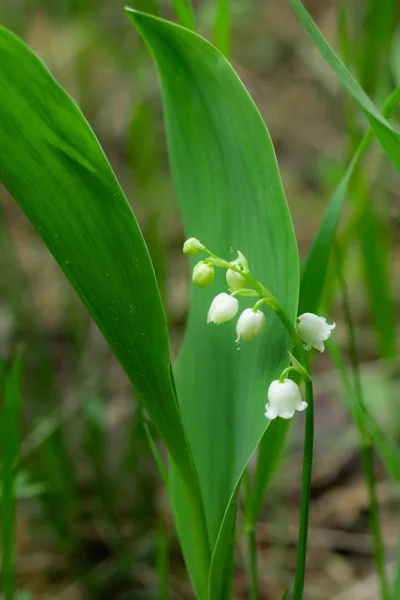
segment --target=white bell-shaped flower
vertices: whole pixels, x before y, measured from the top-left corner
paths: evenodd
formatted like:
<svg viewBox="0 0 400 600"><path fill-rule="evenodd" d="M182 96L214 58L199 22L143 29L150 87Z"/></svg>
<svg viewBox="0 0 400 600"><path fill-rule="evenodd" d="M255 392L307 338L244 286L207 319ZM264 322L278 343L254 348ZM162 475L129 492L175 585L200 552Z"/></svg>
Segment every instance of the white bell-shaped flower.
<svg viewBox="0 0 400 600"><path fill-rule="evenodd" d="M306 350L310 350L313 347L321 352L325 350L324 342L330 337L332 330L336 327L335 323L329 325L324 317L320 317L312 313L304 313L298 318L297 327L297 332L300 338L306 345Z"/></svg>
<svg viewBox="0 0 400 600"><path fill-rule="evenodd" d="M215 277L215 273L214 268L210 265L203 261L196 264L193 270L192 278L192 282L199 287L204 287L208 286L213 283Z"/></svg>
<svg viewBox="0 0 400 600"><path fill-rule="evenodd" d="M271 383L268 390L268 402L266 405L266 409L265 416L270 420L280 417L286 419L292 418L296 410L297 411L303 411L307 408L308 404L302 400L299 386L293 381L285 378L283 382L276 380Z"/></svg>
<svg viewBox="0 0 400 600"><path fill-rule="evenodd" d="M183 253L190 256L195 255L201 251L202 250L204 250L204 247L198 239L192 237L185 241L184 245L183 246Z"/></svg>
<svg viewBox="0 0 400 600"><path fill-rule="evenodd" d="M241 289L246 288L247 284L247 281L245 277L239 273L232 270L228 269L226 273L226 280L229 288L232 292Z"/></svg>
<svg viewBox="0 0 400 600"><path fill-rule="evenodd" d="M218 324L223 323L233 318L236 314L239 308L239 304L237 299L231 296L226 293L219 293L213 300L210 307L208 314L207 321L208 323L212 322Z"/></svg>
<svg viewBox="0 0 400 600"><path fill-rule="evenodd" d="M238 342L241 338L245 340L251 340L255 337L261 333L264 328L265 324L265 317L263 312L259 310L255 311L249 307L243 311L239 318L237 322L236 330L237 334L237 340Z"/></svg>

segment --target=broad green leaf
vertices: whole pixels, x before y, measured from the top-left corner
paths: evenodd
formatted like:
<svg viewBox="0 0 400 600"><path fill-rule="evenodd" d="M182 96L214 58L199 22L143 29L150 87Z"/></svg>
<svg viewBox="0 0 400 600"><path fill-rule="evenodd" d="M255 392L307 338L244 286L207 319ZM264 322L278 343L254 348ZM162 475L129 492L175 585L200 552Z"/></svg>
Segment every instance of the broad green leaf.
<svg viewBox="0 0 400 600"><path fill-rule="evenodd" d="M196 236L219 256L234 259L239 248L246 256L256 277L264 282L278 299L293 322L296 316L298 287L298 260L296 244L271 140L260 115L244 87L227 61L214 47L197 35L171 23L129 10L129 15L144 38L156 61L160 76L171 167L187 236ZM224 273L218 272L215 283L208 289L192 289L188 327L176 369L176 380L181 411L201 483L211 548L215 548L218 537L230 531L232 527L221 528L225 513L229 517L240 477L267 425L264 414L268 385L288 362L287 351L290 345L287 335L272 311L266 311L266 331L259 339L235 345L235 322L218 326L206 325L208 307L216 294L226 289ZM190 524L185 524L184 507L175 488L175 508L179 504L178 526L186 553L191 551ZM212 567L214 582L223 581L224 559ZM211 583L211 597L222 597L217 583ZM241 300L242 308L251 305L251 300Z"/></svg>
<svg viewBox="0 0 400 600"><path fill-rule="evenodd" d="M0 179L27 215L73 285L129 375L154 422L179 464L181 451L186 446L170 378L169 343L165 317L149 256L140 229L117 181L92 131L77 107L33 53L11 33L2 28L0 34Z"/></svg>
<svg viewBox="0 0 400 600"><path fill-rule="evenodd" d="M377 108L330 46L304 7L300 0L289 0L289 2L302 24L309 34L313 42L325 60L348 91L356 101L364 112L372 128L374 133L384 149L399 171L400 169L400 134L394 130L388 121L382 116Z"/></svg>
<svg viewBox="0 0 400 600"><path fill-rule="evenodd" d="M85 119L73 101L56 82L38 58L14 35L1 27L0 32L0 179L33 224L72 284L118 358L137 391L139 397L164 440L185 484L186 500L195 516L192 520L198 551L197 558L205 581L208 569L209 553L197 477L182 424L170 370L169 342L165 316L148 251L133 213L97 140Z"/></svg>

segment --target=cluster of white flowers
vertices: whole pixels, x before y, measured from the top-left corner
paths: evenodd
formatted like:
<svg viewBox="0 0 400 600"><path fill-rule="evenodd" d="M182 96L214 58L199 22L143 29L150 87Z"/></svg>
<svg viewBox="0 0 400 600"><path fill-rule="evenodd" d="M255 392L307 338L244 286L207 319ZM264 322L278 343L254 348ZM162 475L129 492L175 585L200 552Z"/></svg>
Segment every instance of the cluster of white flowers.
<svg viewBox="0 0 400 600"><path fill-rule="evenodd" d="M230 263L226 263L226 281L230 294L222 292L214 298L208 311L207 322L211 323L220 324L230 320L235 317L239 309L239 303L235 295L249 286L245 275L248 271L247 261L243 255L238 251L238 258ZM236 330L237 336L236 341L243 340L251 340L262 332L265 324L265 318L264 313L256 308L250 308L243 311L238 320ZM193 283L199 287L206 287L213 283L215 276L214 263L213 258L208 258L197 263L193 269L192 278ZM206 249L197 238L189 238L183 246L183 252L189 256L193 256Z"/></svg>
<svg viewBox="0 0 400 600"><path fill-rule="evenodd" d="M193 269L192 280L194 284L200 287L206 287L213 283L215 276L214 266L226 268L226 280L230 294L223 292L214 297L208 312L207 323L221 324L235 317L239 309L239 303L236 296L257 296L258 300L253 307L245 309L240 315L236 325L237 343L240 339L247 340L252 340L263 331L265 324L265 315L259 308L263 303L272 305L267 298L267 290L252 278L249 270L247 261L241 252L238 252L238 258L230 263L219 258L213 254L196 238L189 238L183 246L183 252L191 257L202 251L208 254L209 258L197 263ZM291 370L299 370L295 365L284 370L280 378L272 382L268 390L268 399L265 415L270 420L280 417L286 419L293 417L295 411L304 411L307 407L307 403L302 400L299 386L293 381L284 376ZM330 336L336 325L327 323L325 318L309 313L305 313L297 318L296 330L298 337L304 344L305 351L314 348L322 352L325 348L324 343ZM248 290L249 282L256 283L259 287L258 292Z"/></svg>

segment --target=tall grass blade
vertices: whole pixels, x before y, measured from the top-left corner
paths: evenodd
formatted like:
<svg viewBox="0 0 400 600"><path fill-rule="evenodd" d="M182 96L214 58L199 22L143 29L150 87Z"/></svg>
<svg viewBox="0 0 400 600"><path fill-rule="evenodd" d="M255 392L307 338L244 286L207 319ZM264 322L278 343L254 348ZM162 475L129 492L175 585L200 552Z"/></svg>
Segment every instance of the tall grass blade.
<svg viewBox="0 0 400 600"><path fill-rule="evenodd" d="M183 26L191 30L195 31L195 21L193 9L192 5L191 0L172 0L173 7L179 23Z"/></svg>
<svg viewBox="0 0 400 600"><path fill-rule="evenodd" d="M314 239L302 271L299 307L299 313L310 312L317 312L320 304L330 256L337 230L341 210L347 195L351 179L355 171L373 139L373 132L371 128L365 135L354 155L350 164L335 191L325 211L322 221ZM387 99L382 110L382 114L385 118L390 116L400 101L400 86Z"/></svg>
<svg viewBox="0 0 400 600"><path fill-rule="evenodd" d="M214 31L213 40L216 47L228 58L230 57L231 49L231 28L230 5L230 0L217 0L217 10L214 25Z"/></svg>
<svg viewBox="0 0 400 600"><path fill-rule="evenodd" d="M361 259L368 299L377 337L381 356L389 359L395 357L397 341L397 322L391 282L390 263L390 243L386 225L379 216L373 205L373 201L366 192L362 214L359 221L359 235L361 251Z"/></svg>
<svg viewBox="0 0 400 600"><path fill-rule="evenodd" d="M1 582L4 600L15 600L15 576L14 572L15 566L14 562L15 548L15 510L16 490L15 486L17 473L16 466L18 461L20 441L19 423L21 400L20 386L22 366L22 356L19 352L15 357L9 370L5 375L3 408L0 414L1 423L0 436L0 441L2 453L1 488Z"/></svg>
<svg viewBox="0 0 400 600"><path fill-rule="evenodd" d="M400 134L392 128L386 119L382 116L377 108L361 87L353 76L330 46L304 7L300 0L288 0L291 6L322 56L348 91L364 112L376 136L384 149L398 170L400 170Z"/></svg>

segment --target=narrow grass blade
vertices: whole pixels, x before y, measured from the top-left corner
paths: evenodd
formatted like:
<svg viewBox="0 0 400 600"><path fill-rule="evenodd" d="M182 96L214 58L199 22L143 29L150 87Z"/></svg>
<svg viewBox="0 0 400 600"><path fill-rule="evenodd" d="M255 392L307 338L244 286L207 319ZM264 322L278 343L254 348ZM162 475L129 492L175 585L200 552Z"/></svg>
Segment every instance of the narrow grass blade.
<svg viewBox="0 0 400 600"><path fill-rule="evenodd" d="M231 47L231 28L230 5L230 0L217 0L217 10L214 25L214 31L213 40L216 47L228 58L230 57Z"/></svg>
<svg viewBox="0 0 400 600"><path fill-rule="evenodd" d="M244 252L256 277L264 281L279 300L293 322L297 311L298 261L296 243L270 137L260 115L233 69L217 49L195 34L175 25L147 15L129 10L130 16L152 52L160 74L171 167L187 235L197 237L218 255L234 259L237 248ZM216 328L206 324L207 311L213 297L226 288L224 273L218 273L212 288L192 290L188 327L176 368L177 389L182 415L200 477L211 548L216 548L217 541L232 533L230 503L235 502L238 483L249 460L268 424L264 417L267 389L270 381L278 376L288 361L289 340L272 311L266 311L266 327L264 335L250 343L242 342L239 351L235 345L234 322ZM170 477L179 529L187 553L192 551L193 544L176 476ZM225 556L223 560L213 558L212 577L221 584L227 580ZM215 582L211 587L215 598L222 592ZM243 308L251 305L251 299L242 301Z"/></svg>
<svg viewBox="0 0 400 600"><path fill-rule="evenodd" d="M392 128L386 119L382 116L377 108L330 46L304 7L300 0L288 0L291 6L322 56L348 91L364 112L376 136L384 149L398 170L400 170L400 134Z"/></svg>
<svg viewBox="0 0 400 600"><path fill-rule="evenodd" d="M1 501L1 543L2 589L5 600L14 600L15 596L15 573L14 575L15 532L16 466L18 461L20 441L19 424L21 400L20 385L22 366L22 354L17 354L9 371L5 376L3 409L0 414L1 424L1 439L2 459L1 482L2 486Z"/></svg>
<svg viewBox="0 0 400 600"><path fill-rule="evenodd" d="M350 379L345 362L339 347L333 340L329 340L327 347L334 364L340 375L342 382L343 392L341 396L345 405L350 412L355 423L361 423L363 429L367 434L378 453L382 461L388 475L395 481L400 481L400 451L395 444L392 444L375 420L366 407L360 404L355 393L354 387Z"/></svg>
<svg viewBox="0 0 400 600"><path fill-rule="evenodd" d="M195 21L193 9L191 2L191 0L172 0L173 7L179 23L183 26L190 30L195 30Z"/></svg>
<svg viewBox="0 0 400 600"><path fill-rule="evenodd" d="M169 600L170 596L169 589L169 544L168 517L166 507L162 507L158 518L157 533L157 539L156 558L158 581L158 589L159 591L158 596L159 600Z"/></svg>
<svg viewBox="0 0 400 600"><path fill-rule="evenodd" d="M162 458L156 442L150 430L148 423L143 422L143 428L151 451L158 468L161 477L165 484L168 488L168 475L166 467Z"/></svg>
<svg viewBox="0 0 400 600"><path fill-rule="evenodd" d="M331 251L336 234L342 207L346 198L350 181L352 176L373 139L373 130L371 129L364 137L354 155L352 160L334 193L326 209L320 226L316 234L302 271L299 307L299 313L310 312L317 312L321 301ZM387 99L382 110L384 116L389 117L400 101L400 86Z"/></svg>
<svg viewBox="0 0 400 600"><path fill-rule="evenodd" d="M392 588L392 598L395 599L400 597L400 530L398 533L398 538L396 556L395 567L394 578Z"/></svg>
<svg viewBox="0 0 400 600"><path fill-rule="evenodd" d="M372 200L366 193L362 214L359 220L359 235L361 250L361 257L362 265L369 304L381 354L385 358L392 358L396 356L397 333L397 322L391 284L390 269L390 247L387 228L372 205Z"/></svg>

